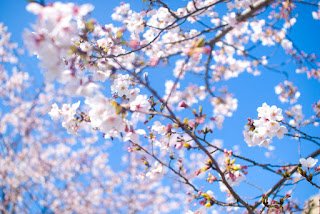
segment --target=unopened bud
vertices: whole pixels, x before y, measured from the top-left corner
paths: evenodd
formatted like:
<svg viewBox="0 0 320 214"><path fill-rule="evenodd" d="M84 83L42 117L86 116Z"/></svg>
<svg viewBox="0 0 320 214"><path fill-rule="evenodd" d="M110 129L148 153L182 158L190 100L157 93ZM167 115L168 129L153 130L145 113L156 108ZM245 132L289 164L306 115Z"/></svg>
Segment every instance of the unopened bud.
<svg viewBox="0 0 320 214"><path fill-rule="evenodd" d="M203 46L202 51L204 54L209 54L211 50L209 47L204 47Z"/></svg>
<svg viewBox="0 0 320 214"><path fill-rule="evenodd" d="M211 207L211 203L206 203L205 206L206 207L208 208Z"/></svg>
<svg viewBox="0 0 320 214"><path fill-rule="evenodd" d="M166 131L169 132L170 132L172 128L172 124L170 123L168 123L166 127Z"/></svg>
<svg viewBox="0 0 320 214"><path fill-rule="evenodd" d="M201 172L201 169L200 169L198 170L197 170L195 174L196 174L197 177Z"/></svg>
<svg viewBox="0 0 320 214"><path fill-rule="evenodd" d="M139 45L139 41L135 40L131 40L129 43L129 47L131 47L133 49L137 49L138 45Z"/></svg>
<svg viewBox="0 0 320 214"><path fill-rule="evenodd" d="M203 47L204 43L204 38L202 38L198 40L196 44L196 47Z"/></svg>
<svg viewBox="0 0 320 214"><path fill-rule="evenodd" d="M183 108L187 108L188 106L185 101L182 101L179 103L179 107Z"/></svg>
<svg viewBox="0 0 320 214"><path fill-rule="evenodd" d="M183 146L188 149L192 148L191 147L190 144L186 143L185 142Z"/></svg>
<svg viewBox="0 0 320 214"><path fill-rule="evenodd" d="M183 145L183 143L181 142L177 142L175 145L176 150L177 149L180 149Z"/></svg>
<svg viewBox="0 0 320 214"><path fill-rule="evenodd" d="M205 167L201 169L203 170L201 171L206 171L211 167Z"/></svg>

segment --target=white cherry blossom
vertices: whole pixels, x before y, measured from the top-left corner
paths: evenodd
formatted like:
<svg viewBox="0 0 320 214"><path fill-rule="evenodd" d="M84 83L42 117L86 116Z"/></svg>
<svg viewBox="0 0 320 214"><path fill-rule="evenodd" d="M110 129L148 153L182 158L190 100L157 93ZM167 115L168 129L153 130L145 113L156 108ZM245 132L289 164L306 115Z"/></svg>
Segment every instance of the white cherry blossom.
<svg viewBox="0 0 320 214"><path fill-rule="evenodd" d="M317 159L313 159L312 157L308 157L307 159L303 158L300 158L299 161L303 168L305 169L309 169L314 167L318 161Z"/></svg>

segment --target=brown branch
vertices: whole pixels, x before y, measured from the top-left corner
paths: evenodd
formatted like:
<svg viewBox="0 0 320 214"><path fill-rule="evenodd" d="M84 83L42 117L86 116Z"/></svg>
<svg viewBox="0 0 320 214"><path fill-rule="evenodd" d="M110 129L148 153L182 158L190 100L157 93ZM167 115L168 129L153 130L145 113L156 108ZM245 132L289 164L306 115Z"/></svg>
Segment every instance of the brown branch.
<svg viewBox="0 0 320 214"><path fill-rule="evenodd" d="M280 121L281 123L293 129L299 133L303 135L308 138L315 139L319 139L320 141L320 137L312 136L309 135L301 131L295 127L290 125L290 124L287 123L283 121Z"/></svg>
<svg viewBox="0 0 320 214"><path fill-rule="evenodd" d="M128 52L116 55L111 54L109 55L104 56L101 58L116 58L118 57L127 55L141 50L149 46L160 37L161 34L166 30L172 27L181 20L184 20L193 15L201 11L204 11L211 7L215 5L227 1L225 0L220 0L216 2L198 9L185 15L186 16L176 18L176 20L164 28L160 30L160 32L148 43L134 50L128 51Z"/></svg>
<svg viewBox="0 0 320 214"><path fill-rule="evenodd" d="M209 158L212 162L214 166L216 171L217 171L221 178L223 183L224 183L228 190L236 201L241 203L248 211L249 214L253 214L253 212L251 208L248 204L248 203L242 200L241 198L234 190L227 181L224 174L220 168L217 162L212 156L208 150L200 143L197 137L197 136L190 132L190 130L186 127L180 121L175 115L171 109L166 103L165 106L166 108L170 114L172 119L176 121L177 121L177 125L189 135L195 142L198 146ZM142 80L141 79L136 73L129 71L131 70L125 69L115 58L114 60L115 62L119 64L122 68L135 78L153 94L157 99L162 100L162 99L158 94L149 84Z"/></svg>
<svg viewBox="0 0 320 214"><path fill-rule="evenodd" d="M207 29L200 32L197 35L183 39L173 42L163 43L166 44L175 44L190 40L195 38L201 35L214 31L227 26L226 24L222 24L224 25L220 25L216 27Z"/></svg>
<svg viewBox="0 0 320 214"><path fill-rule="evenodd" d="M319 187L316 183L312 182L312 181L308 176L304 176L307 181L312 185L318 188L319 189L320 189L320 185Z"/></svg>
<svg viewBox="0 0 320 214"><path fill-rule="evenodd" d="M170 9L168 5L164 3L160 0L158 0L154 1L160 4L165 8L168 10L168 11L174 18L179 19L179 17Z"/></svg>
<svg viewBox="0 0 320 214"><path fill-rule="evenodd" d="M269 189L267 193L264 195L268 196L270 195L281 186L283 185L286 180L288 180L288 178L290 178L293 173L297 171L298 167L297 165L296 167L295 167L291 170L288 172L287 176L285 176L276 183L273 187ZM320 155L320 149L317 150L308 156L309 157L315 158L316 156ZM253 207L253 209L255 209L262 203L262 199L260 199L259 202L256 203Z"/></svg>
<svg viewBox="0 0 320 214"><path fill-rule="evenodd" d="M215 95L210 88L209 77L210 62L212 57L212 53L214 46L214 44L210 44L210 50L208 58L206 63L205 78L206 88L209 93L212 97L215 97Z"/></svg>
<svg viewBox="0 0 320 214"><path fill-rule="evenodd" d="M285 61L283 64L273 66L271 65L265 65L261 64L263 67L271 71L276 72L282 74L286 77L287 80L289 75L286 71L279 70L274 68L275 67L277 67L287 64ZM224 44L233 48L237 50L242 52L246 58L247 57L248 57L254 60L260 61L262 60L258 58L250 54L249 54L247 50L242 50L239 48L231 44L229 44L226 42L222 41L223 43ZM268 58L271 56L266 57Z"/></svg>
<svg viewBox="0 0 320 214"><path fill-rule="evenodd" d="M194 191L198 192L199 190L186 178L179 172L172 168L170 165L166 164L159 159L159 158L152 154L147 150L140 145L136 143L133 143L131 140L130 143L131 141L134 145L138 146L138 148L142 150L150 156L152 157L160 163L168 168L183 179L185 184L186 184L192 187Z"/></svg>
<svg viewBox="0 0 320 214"><path fill-rule="evenodd" d="M250 6L250 9L248 9L241 14L237 19L238 23L243 22L252 17L255 16L255 13L260 10L268 6L276 0L259 0ZM228 33L235 28L231 26L229 26L224 29L214 38L206 42L205 44L211 46L209 45L213 45L219 41Z"/></svg>
<svg viewBox="0 0 320 214"><path fill-rule="evenodd" d="M227 181L224 175L217 162L212 156L208 150L198 141L197 137L190 132L183 124L179 123L179 127L183 129L189 136L193 138L195 142L199 147L209 158L212 162L215 168L215 169L221 177L223 184L226 186L228 190L235 199L237 201L244 205L250 214L253 214L253 212L251 208L248 204L247 202L243 201L241 197L237 194Z"/></svg>
<svg viewBox="0 0 320 214"><path fill-rule="evenodd" d="M319 146L320 146L320 143L319 143L316 141L310 138L303 136L298 136L291 134L286 134L284 135L296 138L308 140L314 143Z"/></svg>
<svg viewBox="0 0 320 214"><path fill-rule="evenodd" d="M153 154L150 153L150 152L140 145L137 144L130 141L140 149L153 158L157 161L164 166L165 166L172 171L177 175L183 179L185 181L183 181L176 179L174 180L176 180L183 183L188 185L193 188L194 191L198 192L199 190L185 177L179 172L181 171L177 171L168 164L166 164L159 159L158 157ZM227 203L215 200L216 199L212 198L210 199L216 204L222 206L229 206L238 207L242 207L244 206L237 205L234 203ZM174 179L173 177L172 179Z"/></svg>
<svg viewBox="0 0 320 214"><path fill-rule="evenodd" d="M183 74L184 70L184 67L188 62L190 58L190 56L188 56L185 60L181 67L181 69L175 81L173 87L172 85L172 89L171 89L169 94L165 102L164 101L164 105L166 105L168 103L171 96L173 92L174 90L175 92L178 83L180 79Z"/></svg>
<svg viewBox="0 0 320 214"><path fill-rule="evenodd" d="M233 154L232 155L232 156L246 161L252 163L254 165L259 166L265 169L274 173L276 173L276 171L268 167L268 166L275 167L279 167L277 166L266 164L261 164L254 161L250 159L246 158L245 157ZM199 139L203 141L210 146L222 152L224 152L224 150L207 142L206 140L199 138Z"/></svg>

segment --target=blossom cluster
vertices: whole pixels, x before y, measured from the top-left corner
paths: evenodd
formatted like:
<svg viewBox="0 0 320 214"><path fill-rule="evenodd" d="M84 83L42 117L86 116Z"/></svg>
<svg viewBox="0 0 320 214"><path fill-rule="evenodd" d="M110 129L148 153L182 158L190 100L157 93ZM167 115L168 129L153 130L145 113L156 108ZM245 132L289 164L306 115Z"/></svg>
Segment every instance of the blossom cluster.
<svg viewBox="0 0 320 214"><path fill-rule="evenodd" d="M272 138L276 136L281 140L288 131L286 127L280 124L283 118L282 110L274 105L270 107L270 106L263 102L263 105L257 109L258 113L258 120L251 120L250 118L248 124L245 125L243 133L244 139L247 144L250 147L258 145L259 147L263 146L267 148L272 141Z"/></svg>
<svg viewBox="0 0 320 214"><path fill-rule="evenodd" d="M302 122L304 118L304 115L302 111L302 106L299 104L293 105L295 106L290 107L288 111L285 111L285 114L290 118L289 123L292 126L299 126Z"/></svg>
<svg viewBox="0 0 320 214"><path fill-rule="evenodd" d="M281 83L275 87L275 91L279 96L279 100L282 102L289 102L289 100L291 104L297 102L297 100L300 96L300 92L298 91L297 87L293 86L293 83L286 80L286 81L283 82L285 83Z"/></svg>
<svg viewBox="0 0 320 214"><path fill-rule="evenodd" d="M56 79L62 82L65 82L66 71L66 65L65 61L69 61L68 51L69 53L71 47L77 39L78 31L84 27L83 18L93 10L93 6L89 4L78 6L72 3L64 4L60 2L56 2L51 5L43 6L37 3L29 3L26 9L30 12L38 16L37 24L33 26L33 32L26 30L24 36L24 40L31 54L36 54L39 59L41 60L40 67L46 70L45 76L48 81L52 81Z"/></svg>
<svg viewBox="0 0 320 214"><path fill-rule="evenodd" d="M205 86L199 86L191 84L183 89L182 91L180 88L180 83L176 84L175 85L173 81L170 80L165 82L165 96L163 97L165 100L169 98L168 102L170 106L174 107L177 103L181 103L181 101L184 101L186 105L190 107L195 104L199 103L201 101L205 100L205 99L207 95ZM181 110L182 105L178 105L176 109Z"/></svg>
<svg viewBox="0 0 320 214"><path fill-rule="evenodd" d="M62 126L66 129L69 134L77 134L77 133L80 128L80 124L76 118L77 110L78 110L80 105L80 101L79 101L71 106L70 104L63 104L61 110L55 102L52 106L51 112L50 110L49 114L53 120L57 120L61 118L63 119Z"/></svg>
<svg viewBox="0 0 320 214"><path fill-rule="evenodd" d="M158 163L160 162L155 162L154 166L146 173L146 176L150 178L150 179L154 179L156 177L160 176L163 172L163 168L162 164Z"/></svg>
<svg viewBox="0 0 320 214"><path fill-rule="evenodd" d="M140 90L139 88L130 89L129 86L133 84L129 79L129 75L128 74L124 75L118 74L120 75L117 75L113 82L111 89L112 93L118 93L116 94L120 97L123 97L128 99L131 101L135 100L136 96L139 94Z"/></svg>
<svg viewBox="0 0 320 214"><path fill-rule="evenodd" d="M224 163L222 169L225 169L226 173L226 176L225 176L228 183L232 186L239 186L239 185L242 181L246 180L246 178L245 174L247 174L248 173L244 170L248 168L246 166L242 166L239 164L235 164L235 159L231 159L232 155L232 153L234 152L225 150L224 153ZM222 186L220 182L220 188L224 189L223 188L223 184Z"/></svg>
<svg viewBox="0 0 320 214"><path fill-rule="evenodd" d="M237 109L238 105L238 100L235 98L233 98L233 95L229 93L228 92L226 89L222 89L221 92L222 92L222 96L218 97L214 97L211 99L211 103L214 108L213 113L214 116L219 115L231 117L234 111Z"/></svg>
<svg viewBox="0 0 320 214"><path fill-rule="evenodd" d="M181 207L185 197L172 192L193 189L197 194L187 193L199 201L200 211L215 205L229 206L225 212L232 213L244 206L248 206L248 213L255 212L252 208L258 201L253 198L243 203L241 194L233 188L240 185L247 177L246 165L235 164L236 159L275 172L268 164L261 164L240 155L239 147L232 144L234 152L222 149L221 141L212 138L214 124L220 130L226 117L231 117L238 107L238 100L220 83L239 76L246 71L258 76L265 69L276 71L278 67L270 64L279 60L269 54L268 47L279 45L299 65L298 72L307 72L308 76L320 77L319 69L313 66L310 72L304 64L317 64L315 55L310 55L298 50L287 34L296 21L293 11L294 5L291 1L245 0L226 1L208 0L189 0L182 8L171 7L171 1L146 1L149 9L136 12L130 8L130 4L122 3L115 8L111 18L120 22L120 27L113 24L101 24L88 17L94 6L87 4L79 6L72 3L58 2L46 5L34 1L27 6L28 11L38 16L37 23L24 33L24 39L29 52L36 55L40 61L40 67L45 71L46 85L32 101L26 101L21 94L28 85L29 76L15 66L10 74L0 64L0 96L9 107L12 113L0 113L0 136L5 144L0 145L1 153L0 164L7 166L0 170L0 189L4 189L0 204L1 211L22 203L25 196L23 188L30 189L36 181L35 189L48 191L48 197L38 203L56 214L68 210L81 213L110 212L102 208L111 206L110 211L165 213ZM258 110L258 119L248 121L243 132L244 140L250 146L263 146L268 148L270 154L274 147L269 145L275 136L281 140L288 132L284 124L297 130L303 122L302 106L298 104L290 108L286 113L290 120L288 124L283 121L282 109L264 103ZM4 26L0 23L0 62L16 63L17 58L9 53L16 48L15 44L8 45L10 35ZM274 88L281 102L295 103L300 95L293 83L285 81ZM106 150L111 146L115 147L117 143L110 143L114 139L121 142L124 148L122 159L125 169L114 171L108 161L111 155L120 156ZM57 128L49 125L47 110L52 120L60 120L69 134L80 135L82 131L87 133L76 139L64 134L52 133ZM205 189L218 182L221 191L227 193L226 199L221 200L219 195ZM84 102L80 112L80 103L57 105L67 100L67 96L79 96ZM303 168L313 167L317 161L310 159L299 159ZM167 177L171 177L183 184L168 185ZM320 101L313 106L318 118L320 113ZM162 82L154 78L163 73L166 78ZM318 141L306 134L303 140ZM315 19L319 19L319 11L312 14ZM54 91L57 86L62 86L61 91ZM152 69L161 65L166 69ZM208 117L207 108L212 112ZM269 15L261 15L260 10ZM11 203L8 207L3 201ZM62 94L65 98L55 97ZM218 91L213 87L222 87ZM158 82L165 86L159 87Z"/></svg>
<svg viewBox="0 0 320 214"><path fill-rule="evenodd" d="M318 102L313 105L313 109L315 112L317 117L320 117L320 99Z"/></svg>
<svg viewBox="0 0 320 214"><path fill-rule="evenodd" d="M7 30L7 28L1 21L0 23L0 63L10 63L14 64L18 62L18 59L14 52L17 48L17 44L15 43L10 42L11 32L10 34Z"/></svg>

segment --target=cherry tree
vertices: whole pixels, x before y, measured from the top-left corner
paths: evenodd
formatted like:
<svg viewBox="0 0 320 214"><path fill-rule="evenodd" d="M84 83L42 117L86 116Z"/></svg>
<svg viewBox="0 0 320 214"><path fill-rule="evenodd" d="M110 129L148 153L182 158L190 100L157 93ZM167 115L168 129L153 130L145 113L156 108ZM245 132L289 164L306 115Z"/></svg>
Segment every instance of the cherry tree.
<svg viewBox="0 0 320 214"><path fill-rule="evenodd" d="M300 15L300 9L311 8L310 20L317 23L320 18L320 3L311 1L289 0L195 0L185 1L143 0L143 10L137 11L128 3L121 3L110 13L113 23L101 23L91 15L94 5L59 2L31 1L25 8L37 19L22 33L26 51L13 42L5 24L0 24L0 95L2 99L0 116L0 207L1 213L204 213L280 213L299 212L312 209L309 197L320 189L317 179L320 169L317 158L320 153L320 141L319 130L320 106L319 87L311 91L306 88L298 88L299 82L318 84L320 72L316 54L300 49L291 34ZM276 82L267 96L278 98L275 104L275 98L263 97L264 101L255 107L248 101L241 103L232 87L234 83L248 77L251 82L241 82L240 90L251 90L247 100L255 99L253 82L267 73ZM39 87L34 86L38 77L31 75L19 61L24 52L37 56L39 74L45 77ZM303 202L295 193L300 188L314 191L304 195ZM257 109L247 115L237 112L243 108ZM241 121L241 126L234 122L241 114L248 119ZM304 94L313 93L312 99L301 101ZM272 82L266 81L259 87L267 87ZM306 116L301 109L308 109Z"/></svg>

